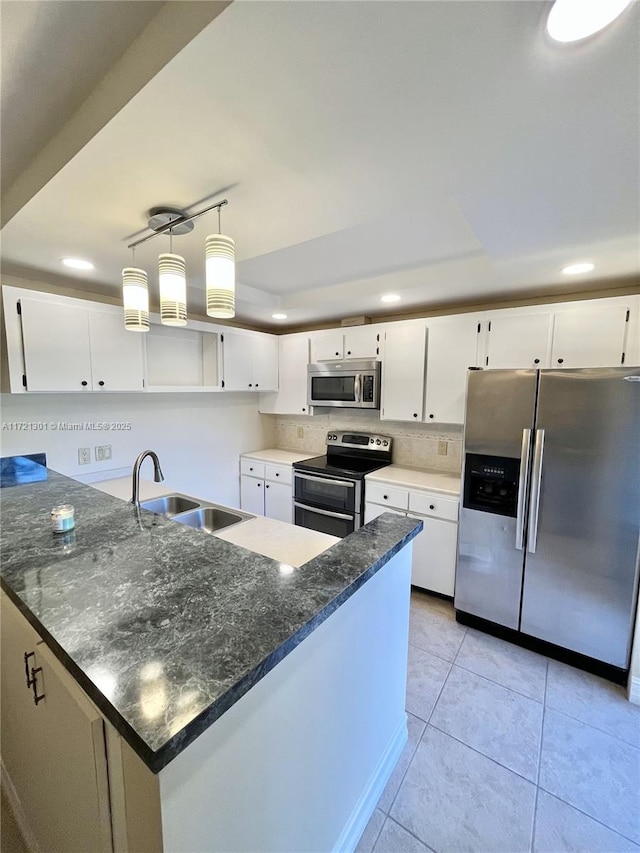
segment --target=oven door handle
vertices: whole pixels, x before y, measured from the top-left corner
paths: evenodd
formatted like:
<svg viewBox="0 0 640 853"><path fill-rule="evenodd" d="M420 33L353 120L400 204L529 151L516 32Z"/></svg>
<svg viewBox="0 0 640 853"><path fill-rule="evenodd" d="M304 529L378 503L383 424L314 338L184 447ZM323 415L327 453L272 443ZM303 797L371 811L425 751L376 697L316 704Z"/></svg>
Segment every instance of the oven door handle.
<svg viewBox="0 0 640 853"><path fill-rule="evenodd" d="M294 501L294 507L302 509L306 511L334 518L353 521L354 517L351 515L339 513L331 511L323 510L316 508Z"/></svg>
<svg viewBox="0 0 640 853"><path fill-rule="evenodd" d="M300 479L315 481L327 484L333 484L350 488L355 488L355 484L353 481L341 480L337 480L319 476L315 476L303 473L294 472L294 477Z"/></svg>

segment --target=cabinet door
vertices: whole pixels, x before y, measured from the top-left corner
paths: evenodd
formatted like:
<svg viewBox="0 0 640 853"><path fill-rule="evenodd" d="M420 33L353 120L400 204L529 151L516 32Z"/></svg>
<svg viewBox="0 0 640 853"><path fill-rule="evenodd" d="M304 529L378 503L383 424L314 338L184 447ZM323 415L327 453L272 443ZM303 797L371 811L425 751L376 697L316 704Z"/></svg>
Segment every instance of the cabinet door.
<svg viewBox="0 0 640 853"><path fill-rule="evenodd" d="M130 332L125 329L122 315L92 310L88 312L93 391L138 391L143 389L142 334Z"/></svg>
<svg viewBox="0 0 640 853"><path fill-rule="evenodd" d="M108 798L108 787L103 722L99 714L54 658L12 603L3 595L2 602L2 713L3 760L20 802L25 818L41 850L51 853L67 853L71 850L108 851L112 850ZM24 651L36 653L29 660L30 666L43 668L37 675L38 693L45 697L35 706L32 689L25 686Z"/></svg>
<svg viewBox="0 0 640 853"><path fill-rule="evenodd" d="M292 486L284 483L270 482L265 482L265 494L264 499L265 513L266 517L279 520L285 522L292 523L293 518L292 493Z"/></svg>
<svg viewBox="0 0 640 853"><path fill-rule="evenodd" d="M409 517L423 520L424 530L413 539L412 584L421 588L453 597L454 593L457 538L457 523L408 513Z"/></svg>
<svg viewBox="0 0 640 853"><path fill-rule="evenodd" d="M467 372L469 367L477 367L479 335L481 325L475 315L462 315L453 319L429 321L426 379L425 422L462 424L464 420Z"/></svg>
<svg viewBox="0 0 640 853"><path fill-rule="evenodd" d="M347 359L363 359L374 360L378 357L379 345L379 331L377 326L363 326L361 327L354 327L345 329L344 336L344 357Z"/></svg>
<svg viewBox="0 0 640 853"><path fill-rule="evenodd" d="M490 368L543 368L548 367L551 324L551 314L513 314L493 317L489 323L488 338L488 346L486 366Z"/></svg>
<svg viewBox="0 0 640 853"><path fill-rule="evenodd" d="M88 314L87 309L24 298L20 300L27 391L74 391L91 390L91 369Z"/></svg>
<svg viewBox="0 0 640 853"><path fill-rule="evenodd" d="M257 515L264 515L265 510L264 497L264 481L244 475L241 475L241 508L247 512Z"/></svg>
<svg viewBox="0 0 640 853"><path fill-rule="evenodd" d="M319 333L312 337L312 346L313 356L312 361L317 362L317 361L341 359L344 357L344 335L342 329Z"/></svg>
<svg viewBox="0 0 640 853"><path fill-rule="evenodd" d="M253 350L251 338L247 336L225 331L223 337L224 391L246 391L253 390L254 381L253 374Z"/></svg>
<svg viewBox="0 0 640 853"><path fill-rule="evenodd" d="M381 420L422 421L423 406L426 335L426 327L420 324L403 326L398 324L397 328L388 329L385 334L385 350L382 365Z"/></svg>
<svg viewBox="0 0 640 853"><path fill-rule="evenodd" d="M365 524L371 521L386 512L402 516L406 516L406 513L392 508L371 503L365 503Z"/></svg>
<svg viewBox="0 0 640 853"><path fill-rule="evenodd" d="M564 311L555 314L551 363L551 367L573 368L578 367L604 367L621 365L625 344L625 334L627 327L628 307L615 305L599 307L595 304L593 307Z"/></svg>
<svg viewBox="0 0 640 853"><path fill-rule="evenodd" d="M278 340L276 336L260 334L250 338L253 351L253 381L254 389L269 391L278 390Z"/></svg>

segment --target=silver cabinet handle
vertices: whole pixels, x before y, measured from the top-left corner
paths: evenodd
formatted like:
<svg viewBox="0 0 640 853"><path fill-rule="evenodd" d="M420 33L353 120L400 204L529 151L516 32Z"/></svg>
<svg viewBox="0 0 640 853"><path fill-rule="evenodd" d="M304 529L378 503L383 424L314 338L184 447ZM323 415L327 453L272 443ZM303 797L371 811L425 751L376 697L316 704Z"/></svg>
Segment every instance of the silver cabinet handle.
<svg viewBox="0 0 640 853"><path fill-rule="evenodd" d="M355 483L351 481L330 479L325 477L315 476L296 472L294 476L299 479L321 482L327 484L333 484L350 488L355 488Z"/></svg>
<svg viewBox="0 0 640 853"><path fill-rule="evenodd" d="M542 429L536 431L532 477L531 498L529 518L528 543L527 548L530 553L535 553L536 549L541 486L543 455L545 431Z"/></svg>
<svg viewBox="0 0 640 853"><path fill-rule="evenodd" d="M345 514L324 510L322 510L299 503L294 501L294 506L309 512L318 514L334 518L343 519L352 521L354 520L352 515Z"/></svg>
<svg viewBox="0 0 640 853"><path fill-rule="evenodd" d="M515 546L517 550L522 550L524 545L524 530L525 502L529 479L530 450L531 440L531 429L523 429L520 462L520 474L518 487L516 521L516 535Z"/></svg>

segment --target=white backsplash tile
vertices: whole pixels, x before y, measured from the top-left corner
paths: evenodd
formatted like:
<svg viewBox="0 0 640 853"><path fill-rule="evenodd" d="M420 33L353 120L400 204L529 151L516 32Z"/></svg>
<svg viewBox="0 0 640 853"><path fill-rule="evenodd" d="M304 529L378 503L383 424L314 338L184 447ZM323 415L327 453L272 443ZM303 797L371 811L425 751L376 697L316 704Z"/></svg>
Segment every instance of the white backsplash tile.
<svg viewBox="0 0 640 853"><path fill-rule="evenodd" d="M327 432L331 430L352 430L389 435L393 437L393 463L403 466L434 469L457 473L461 471L463 427L453 425L433 425L383 421L373 412L354 410L347 411L331 410L324 414L310 416L276 416L276 439L278 448L306 452L319 455L325 452ZM447 454L438 455L438 446L441 441L446 442Z"/></svg>

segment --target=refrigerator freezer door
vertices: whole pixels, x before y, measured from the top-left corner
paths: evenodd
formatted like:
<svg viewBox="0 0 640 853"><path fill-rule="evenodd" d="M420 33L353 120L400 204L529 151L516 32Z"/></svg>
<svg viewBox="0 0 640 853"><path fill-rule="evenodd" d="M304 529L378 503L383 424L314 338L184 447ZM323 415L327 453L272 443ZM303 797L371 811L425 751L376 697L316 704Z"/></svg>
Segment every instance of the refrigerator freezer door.
<svg viewBox="0 0 640 853"><path fill-rule="evenodd" d="M640 515L640 383L625 381L625 376L639 374L639 369L614 368L602 370L541 371L539 390L531 501L536 502L536 464L540 458L538 515L530 514L520 631L621 668L628 668L632 627L636 601Z"/></svg>
<svg viewBox="0 0 640 853"><path fill-rule="evenodd" d="M470 371L468 382L465 434L465 471L463 475L464 489L459 522L458 553L454 604L456 609L511 628L518 629L525 552L522 548L523 512L527 489L526 477L530 431L533 424L536 394L537 372L533 370ZM518 460L519 478L517 517L470 508L478 505L470 491L466 468L471 462L469 453Z"/></svg>

